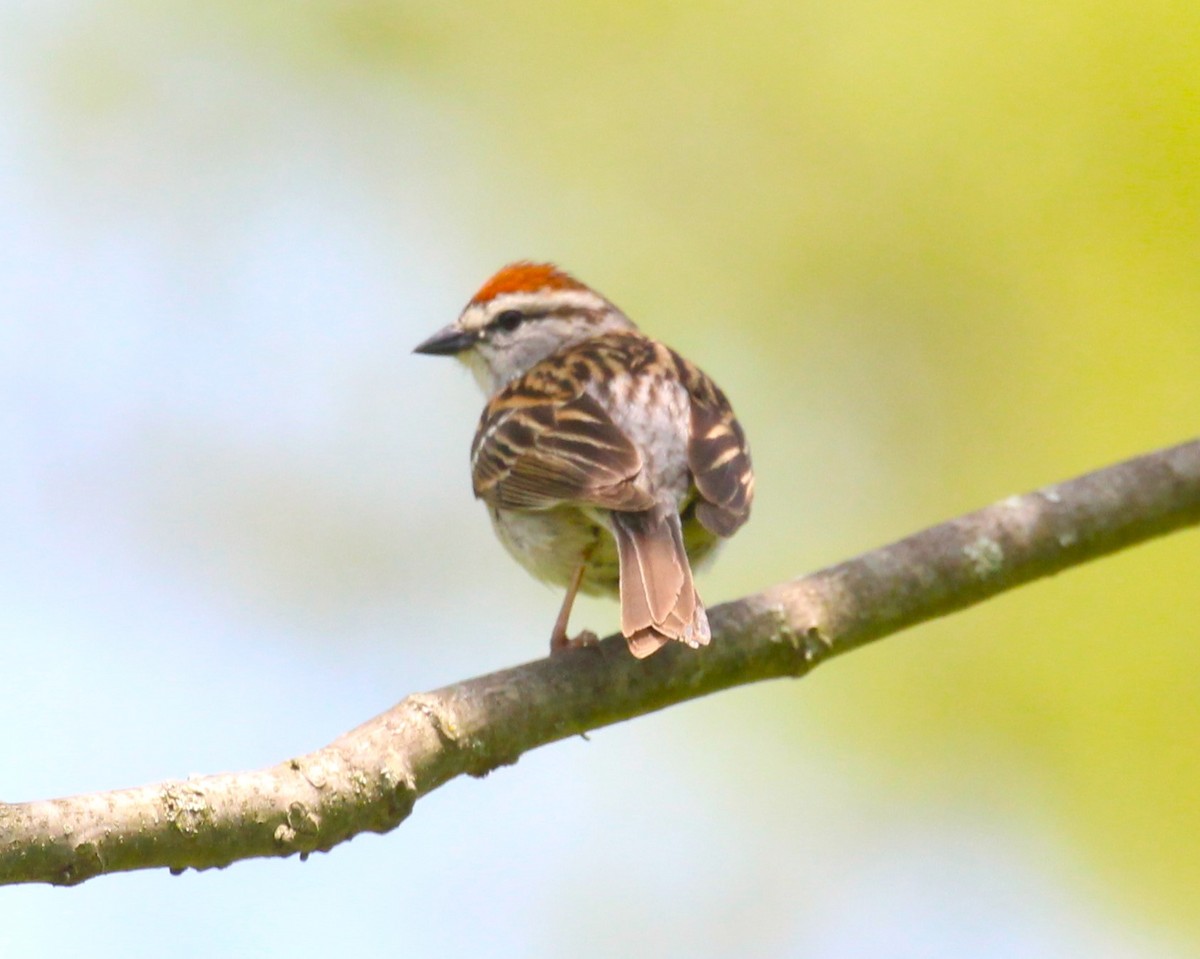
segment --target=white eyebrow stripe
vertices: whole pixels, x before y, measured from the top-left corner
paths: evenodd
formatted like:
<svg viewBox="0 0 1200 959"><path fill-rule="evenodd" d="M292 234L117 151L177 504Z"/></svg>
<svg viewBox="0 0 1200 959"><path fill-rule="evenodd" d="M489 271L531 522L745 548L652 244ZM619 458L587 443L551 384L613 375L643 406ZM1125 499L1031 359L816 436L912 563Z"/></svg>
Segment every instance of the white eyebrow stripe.
<svg viewBox="0 0 1200 959"><path fill-rule="evenodd" d="M520 291L503 293L484 303L470 303L460 314L457 325L465 331L479 331L488 326L496 316L508 310L516 309L530 314L547 313L563 310L599 311L611 308L605 299L591 290L546 290L542 291Z"/></svg>
<svg viewBox="0 0 1200 959"><path fill-rule="evenodd" d="M531 312L546 312L565 308L587 310L603 309L608 303L599 295L590 290L519 291L499 294L488 303L481 305L489 316L494 316L508 309L520 309Z"/></svg>

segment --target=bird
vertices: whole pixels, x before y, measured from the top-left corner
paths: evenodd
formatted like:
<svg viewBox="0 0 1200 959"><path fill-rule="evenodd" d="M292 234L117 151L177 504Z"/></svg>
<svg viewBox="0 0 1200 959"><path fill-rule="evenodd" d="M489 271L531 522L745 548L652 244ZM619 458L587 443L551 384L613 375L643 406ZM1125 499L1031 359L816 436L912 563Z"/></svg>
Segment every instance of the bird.
<svg viewBox="0 0 1200 959"><path fill-rule="evenodd" d="M550 637L551 654L597 642L594 633L567 634L571 609L577 593L619 596L621 631L633 656L642 660L675 640L696 649L712 639L708 615L693 582L693 564L708 558L747 521L754 494L754 475L746 436L721 388L699 368L668 347L646 335L612 302L552 263L518 261L500 268L472 297L456 320L415 346L414 353L456 358L469 368L487 398L469 453L474 495L486 504L495 532L506 550L535 577L567 590Z"/></svg>

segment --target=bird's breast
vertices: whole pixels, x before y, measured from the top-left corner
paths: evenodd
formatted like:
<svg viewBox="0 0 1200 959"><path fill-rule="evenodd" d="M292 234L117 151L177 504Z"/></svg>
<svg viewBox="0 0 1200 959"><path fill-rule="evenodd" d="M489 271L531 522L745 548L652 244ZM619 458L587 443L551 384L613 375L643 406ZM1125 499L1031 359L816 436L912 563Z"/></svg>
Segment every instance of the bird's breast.
<svg viewBox="0 0 1200 959"><path fill-rule="evenodd" d="M564 505L549 510L529 511L489 507L489 513L498 538L511 555L536 577L553 585L566 586L578 566L586 560L587 568L580 588L588 594L617 594L619 578L615 541L602 515L572 505Z"/></svg>

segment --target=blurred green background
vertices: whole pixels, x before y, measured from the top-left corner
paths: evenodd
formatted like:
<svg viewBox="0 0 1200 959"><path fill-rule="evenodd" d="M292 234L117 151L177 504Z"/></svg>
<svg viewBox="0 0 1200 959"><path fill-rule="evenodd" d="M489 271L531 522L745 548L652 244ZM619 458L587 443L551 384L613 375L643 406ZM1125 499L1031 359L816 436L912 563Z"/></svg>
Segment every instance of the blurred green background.
<svg viewBox="0 0 1200 959"><path fill-rule="evenodd" d="M699 586L710 603L753 591L1006 496L1196 435L1200 408L1200 8L1183 3L498 3L260 2L10 2L0 5L1 450L10 489L0 507L0 613L10 694L0 702L0 789L10 802L273 762L321 744L404 695L539 655L559 600L507 560L471 497L465 457L481 398L454 366L408 354L506 260L555 259L712 373L730 394L752 441L759 480L755 516ZM291 954L392 952L398 943L441 955L1200 956L1200 540L1190 531L1030 587L840 659L802 682L744 689L535 753L482 783L455 783L423 802L402 830L309 861L242 864L218 874L116 876L73 890L0 891L0 951L9 956ZM574 621L614 629L615 606L589 601Z"/></svg>

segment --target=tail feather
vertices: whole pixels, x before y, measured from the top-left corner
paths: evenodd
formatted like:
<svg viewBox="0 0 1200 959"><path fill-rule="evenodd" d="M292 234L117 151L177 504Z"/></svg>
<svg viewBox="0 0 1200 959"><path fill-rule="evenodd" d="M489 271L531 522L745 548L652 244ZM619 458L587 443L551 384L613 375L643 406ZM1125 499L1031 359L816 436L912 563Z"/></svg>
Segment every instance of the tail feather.
<svg viewBox="0 0 1200 959"><path fill-rule="evenodd" d="M707 644L711 637L706 611L694 587L691 569L684 546L679 516L671 506L656 506L644 512L613 512L613 527L618 549L622 631L634 656L644 659L674 639L694 647Z"/></svg>

